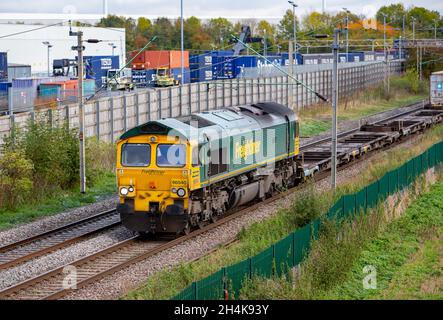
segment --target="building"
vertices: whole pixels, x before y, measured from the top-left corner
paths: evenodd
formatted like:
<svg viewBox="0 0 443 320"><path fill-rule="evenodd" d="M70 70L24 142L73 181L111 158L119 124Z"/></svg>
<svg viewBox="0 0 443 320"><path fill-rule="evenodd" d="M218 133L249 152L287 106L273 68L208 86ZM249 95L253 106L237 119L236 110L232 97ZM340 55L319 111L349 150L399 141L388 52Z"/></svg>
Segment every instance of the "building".
<svg viewBox="0 0 443 320"><path fill-rule="evenodd" d="M70 25L49 26L41 25L7 24L0 24L0 52L4 51L8 53L8 63L25 64L31 66L33 75L46 75L48 71L48 45L42 42L50 43L49 58L52 72L52 60L66 58L75 59L76 53L71 47L77 45L77 38L69 35ZM126 55L125 40L125 30L117 28L81 27L72 27L72 31L82 30L84 34L84 39L97 39L103 41L98 43L84 43L85 48L84 55L88 56L109 55L120 55L120 65L124 65Z"/></svg>

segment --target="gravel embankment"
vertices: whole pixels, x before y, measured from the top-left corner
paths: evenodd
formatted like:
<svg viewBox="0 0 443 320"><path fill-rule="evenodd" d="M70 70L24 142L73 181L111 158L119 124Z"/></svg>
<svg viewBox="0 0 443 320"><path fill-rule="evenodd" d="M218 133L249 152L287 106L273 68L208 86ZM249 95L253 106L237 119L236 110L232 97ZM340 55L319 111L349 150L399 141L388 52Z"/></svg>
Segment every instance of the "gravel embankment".
<svg viewBox="0 0 443 320"><path fill-rule="evenodd" d="M70 223L77 221L110 209L116 208L118 201L118 196L113 196L99 202L82 207L76 208L62 213L47 217L41 218L33 222L29 223L0 232L0 246L1 246L24 239L31 236L39 234L64 225Z"/></svg>
<svg viewBox="0 0 443 320"><path fill-rule="evenodd" d="M121 226L119 226L92 236L88 237L87 240L74 244L68 247L29 261L12 268L0 272L0 290L23 281L39 275L43 273L70 263L87 255L97 252L134 235L133 233Z"/></svg>
<svg viewBox="0 0 443 320"><path fill-rule="evenodd" d="M98 282L76 291L63 298L66 299L116 299L141 285L148 277L161 270L168 269L181 263L193 260L204 255L212 249L235 238L242 228L246 228L255 223L263 220L273 215L281 208L286 208L291 205L291 201L297 194L295 193L278 200L278 204L274 203L263 205L245 216L240 217L229 222L219 227L175 247L162 252L141 262L119 271L111 276L106 277ZM337 183L340 184L357 175L366 168L368 162L362 162L344 171L339 172L337 176ZM325 179L316 183L318 190L327 190L330 186L329 179Z"/></svg>

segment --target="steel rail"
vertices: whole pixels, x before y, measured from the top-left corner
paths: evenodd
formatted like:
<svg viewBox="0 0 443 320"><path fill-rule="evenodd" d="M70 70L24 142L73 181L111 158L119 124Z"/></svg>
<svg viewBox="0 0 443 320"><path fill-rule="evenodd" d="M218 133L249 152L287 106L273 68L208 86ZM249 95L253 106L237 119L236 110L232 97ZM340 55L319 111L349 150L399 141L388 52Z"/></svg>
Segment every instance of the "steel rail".
<svg viewBox="0 0 443 320"><path fill-rule="evenodd" d="M44 232L0 247L0 270L3 270L56 250L65 247L81 240L88 236L121 224L119 217L115 209L102 212L94 215Z"/></svg>

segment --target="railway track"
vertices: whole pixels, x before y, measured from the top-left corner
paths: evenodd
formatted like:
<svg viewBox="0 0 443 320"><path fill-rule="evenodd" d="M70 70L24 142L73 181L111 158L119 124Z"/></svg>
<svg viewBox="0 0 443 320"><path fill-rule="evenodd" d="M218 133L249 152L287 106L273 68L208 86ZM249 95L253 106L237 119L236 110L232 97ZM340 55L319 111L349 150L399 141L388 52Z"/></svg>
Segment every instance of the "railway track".
<svg viewBox="0 0 443 320"><path fill-rule="evenodd" d="M102 278L198 236L232 220L246 214L262 205L272 203L292 193L293 188L264 201L252 204L245 208L240 209L215 222L184 236L171 240L144 241L138 236L122 241L110 247L38 276L27 280L0 291L0 299L58 299L77 289L81 288ZM443 111L432 111L422 114L423 108L421 101L420 104L410 110L371 123L367 123L363 126L382 128L380 135L370 132L371 139L351 139L357 134L362 133L361 129L353 129L339 135L339 143L345 145L338 149L340 153L353 155L349 159L339 162L339 171L367 158L362 156L367 154L370 147L373 154L405 141L415 133L420 132L434 123L440 123L443 119ZM326 178L330 168L324 165L328 161L327 148L330 152L330 139L326 138L303 146L303 153L313 151L318 152L319 156L317 160L309 162L310 167L314 165L322 169L313 177L318 181ZM404 130L407 134L401 135L402 139L390 130L392 123L396 119L408 125L396 128ZM77 279L75 288L69 286L72 275ZM363 135L368 132L364 130Z"/></svg>
<svg viewBox="0 0 443 320"><path fill-rule="evenodd" d="M34 236L0 247L0 270L6 269L59 249L63 248L76 242L80 241L86 237L116 226L120 224L120 219L115 209L106 211L78 221L71 223L62 226Z"/></svg>
<svg viewBox="0 0 443 320"><path fill-rule="evenodd" d="M148 258L198 236L232 220L240 217L246 214L262 205L275 202L293 192L293 190L288 190L264 201L255 203L247 207L234 212L215 222L207 225L188 234L172 240L156 240L146 241L139 235L115 244L105 249L75 261L67 265L55 269L33 278L27 280L0 291L0 300L51 300L58 299L68 294L74 290L81 288L102 278ZM69 286L72 282L76 277L76 284L75 288Z"/></svg>

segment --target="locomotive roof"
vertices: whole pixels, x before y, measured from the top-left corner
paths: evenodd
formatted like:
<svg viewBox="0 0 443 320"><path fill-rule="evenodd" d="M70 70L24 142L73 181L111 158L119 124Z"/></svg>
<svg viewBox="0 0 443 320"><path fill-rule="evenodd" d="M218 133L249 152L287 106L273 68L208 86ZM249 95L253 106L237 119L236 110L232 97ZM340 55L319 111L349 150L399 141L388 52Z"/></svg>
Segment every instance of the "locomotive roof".
<svg viewBox="0 0 443 320"><path fill-rule="evenodd" d="M255 104L202 112L189 115L178 118L167 118L150 121L129 130L122 135L119 139L126 139L134 136L154 134L177 136L200 143L205 142L207 138L213 137L217 139L222 136L229 136L234 134L240 134L243 132L247 132L277 125L286 122L286 117L293 122L296 118L294 112L285 106L271 102Z"/></svg>

